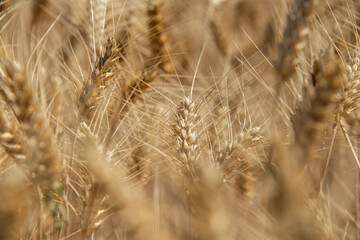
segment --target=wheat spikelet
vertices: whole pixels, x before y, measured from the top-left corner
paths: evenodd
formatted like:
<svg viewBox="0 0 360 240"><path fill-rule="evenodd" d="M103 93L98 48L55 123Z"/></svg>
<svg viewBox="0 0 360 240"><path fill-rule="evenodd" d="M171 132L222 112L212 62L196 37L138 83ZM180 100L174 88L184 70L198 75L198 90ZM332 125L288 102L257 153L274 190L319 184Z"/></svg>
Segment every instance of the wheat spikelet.
<svg viewBox="0 0 360 240"><path fill-rule="evenodd" d="M358 121L359 117L357 113L359 108L360 92L360 74L359 69L360 59L357 57L352 59L350 65L348 65L348 69L347 80L344 91L341 101L340 111L340 115L345 118L350 125L354 125Z"/></svg>
<svg viewBox="0 0 360 240"><path fill-rule="evenodd" d="M185 179L196 181L197 177L197 170L199 167L198 156L199 158L199 147L197 141L199 136L196 129L200 119L200 117L197 113L197 106L190 97L185 97L180 103L180 105L177 109L176 118L176 122L173 126L173 131L176 144L176 150L179 155L179 159L175 163L181 175L183 175Z"/></svg>
<svg viewBox="0 0 360 240"><path fill-rule="evenodd" d="M278 58L276 64L276 69L280 76L282 81L287 81L293 74L297 65L297 56L300 51L306 46L306 39L309 33L308 24L312 17L315 10L316 1L310 0L294 0L294 4L292 12L287 16L287 24L284 30L282 42L278 45Z"/></svg>
<svg viewBox="0 0 360 240"><path fill-rule="evenodd" d="M121 56L118 54L122 51L117 46L113 38L109 36L108 40L105 53L101 56L96 64L96 66L92 72L90 77L87 83L85 83L82 92L80 96L80 114L84 113L87 117L91 118L93 114L94 110L99 104L99 103L103 97L103 93L106 86L106 82L112 79L114 75L114 66L119 60Z"/></svg>
<svg viewBox="0 0 360 240"><path fill-rule="evenodd" d="M100 46L101 47L104 41L103 36L104 38L104 29L106 14L106 6L107 0L88 0L88 14L89 20L88 29L89 42L90 48L96 55L98 54L102 54L101 50Z"/></svg>
<svg viewBox="0 0 360 240"><path fill-rule="evenodd" d="M339 59L335 55L332 51L327 51L325 55L314 65L313 80L316 87L308 86L308 92L309 96L305 96L301 105L297 110L295 114L293 123L295 138L295 145L300 148L303 155L302 163L307 162L314 148L319 142L322 132L327 127L327 122L335 116L336 111L336 107L340 102L339 98L343 85L345 82L345 70L343 65Z"/></svg>
<svg viewBox="0 0 360 240"><path fill-rule="evenodd" d="M33 93L27 82L25 73L21 71L19 66L13 62L6 62L3 67L4 72L10 85L14 95L14 99L7 99L15 114L27 139L26 163L26 167L35 183L39 185L45 198L45 200L56 221L56 227L61 227L62 221L67 219L60 203L54 201L57 196L62 194L62 187L59 181L61 172L60 162L56 145L53 139L52 133L44 117L40 111L34 99Z"/></svg>
<svg viewBox="0 0 360 240"><path fill-rule="evenodd" d="M0 238L15 239L213 239L267 240L284 239L360 239L360 177L358 165L359 139L359 69L358 50L360 18L358 0L260 0L138 1L116 0L0 0L0 85ZM336 49L337 55L319 54L329 45ZM272 49L275 38L282 34L283 40L278 42L278 49ZM18 59L22 69L4 59ZM286 87L286 91L273 91L276 85ZM8 175L18 180L13 186L8 180ZM60 227L60 219L66 217L68 221ZM299 81L290 81L295 74ZM314 68L310 76L309 69L313 64ZM64 202L65 215L61 206Z"/></svg>
<svg viewBox="0 0 360 240"><path fill-rule="evenodd" d="M171 61L170 61L168 52L169 48L168 43L168 37L165 32L166 28L164 19L161 12L161 6L150 3L148 7L147 13L150 19L148 23L149 29L150 46L152 51L152 55L150 58L150 62L154 62L150 65L158 65L160 69L167 73L172 73L174 72Z"/></svg>
<svg viewBox="0 0 360 240"><path fill-rule="evenodd" d="M253 189L254 179L255 178L254 174L253 163L249 162L248 159L251 159L251 148L258 144L263 137L261 136L260 132L260 128L252 128L242 133L223 150L218 153L216 160L223 172L223 182L229 182L233 180L235 182L235 186L241 193L250 197Z"/></svg>
<svg viewBox="0 0 360 240"><path fill-rule="evenodd" d="M153 225L153 221L154 217L146 202L141 204L141 211L139 211L139 206L136 199L144 199L133 193L131 189L128 188L124 185L116 181L117 177L115 176L107 159L108 155L107 151L103 146L99 144L96 138L86 124L83 121L81 124L79 137L81 144L78 155L81 159L85 161L94 175L97 183L104 187L113 198L115 204L118 209L122 210L122 215L127 219L127 235L131 239L171 239L169 233L165 230L156 238L155 229Z"/></svg>

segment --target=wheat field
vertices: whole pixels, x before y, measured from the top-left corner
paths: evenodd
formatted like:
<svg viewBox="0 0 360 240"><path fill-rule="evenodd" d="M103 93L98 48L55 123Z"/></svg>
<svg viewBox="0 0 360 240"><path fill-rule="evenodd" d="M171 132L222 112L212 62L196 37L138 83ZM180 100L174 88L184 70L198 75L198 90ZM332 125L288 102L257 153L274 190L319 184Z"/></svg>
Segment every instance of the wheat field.
<svg viewBox="0 0 360 240"><path fill-rule="evenodd" d="M360 240L360 125L360 2L356 0L193 0L0 0L0 239L152 239L247 240L262 239L306 240L333 239Z"/></svg>

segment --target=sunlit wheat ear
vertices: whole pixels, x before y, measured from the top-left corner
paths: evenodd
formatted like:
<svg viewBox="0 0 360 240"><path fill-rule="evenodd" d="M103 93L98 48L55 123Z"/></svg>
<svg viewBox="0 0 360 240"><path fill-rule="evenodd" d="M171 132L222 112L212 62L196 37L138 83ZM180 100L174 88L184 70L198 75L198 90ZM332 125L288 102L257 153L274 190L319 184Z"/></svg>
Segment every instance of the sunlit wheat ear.
<svg viewBox="0 0 360 240"><path fill-rule="evenodd" d="M144 239L172 239L165 229L158 238L157 237L154 221L154 215L150 208L149 200L143 201L146 198L140 193L136 193L124 183L119 182L119 176L115 173L107 160L108 155L107 151L99 142L96 136L90 130L86 123L82 122L79 131L79 142L80 144L78 154L80 160L85 161L90 170L95 177L95 181L108 192L114 203L126 220L127 230L127 238L140 240Z"/></svg>
<svg viewBox="0 0 360 240"><path fill-rule="evenodd" d="M351 59L351 61L347 67L348 67L347 79L341 101L340 109L340 113L342 117L346 120L348 124L354 125L359 122L360 98L360 60L358 57Z"/></svg>
<svg viewBox="0 0 360 240"><path fill-rule="evenodd" d="M322 131L328 126L329 121L334 119L337 107L340 103L340 96L346 79L344 66L338 57L334 53L333 51L327 51L315 65L313 75L313 80L315 87L309 84L306 90L307 90L308 95L304 96L293 116L293 124L295 141L295 145L303 155L301 160L302 164L306 163L312 155L314 148L316 148L322 135Z"/></svg>
<svg viewBox="0 0 360 240"><path fill-rule="evenodd" d="M203 167L199 170L198 181L190 185L191 213L194 219L194 224L197 234L196 239L202 240L229 239L234 239L232 228L233 224L228 216L228 212L226 210L226 205L221 191L222 181L221 171L215 168Z"/></svg>
<svg viewBox="0 0 360 240"><path fill-rule="evenodd" d="M261 137L260 128L252 128L248 130L241 132L239 136L235 138L233 142L230 142L226 148L218 153L216 160L216 164L218 164L222 171L223 177L223 182L231 182L233 186L243 194L249 197L252 195L254 180L255 182L254 161L255 161L254 157L256 154L253 148L261 143L262 135Z"/></svg>
<svg viewBox="0 0 360 240"><path fill-rule="evenodd" d="M115 42L112 37L109 37L106 47L105 52L98 60L94 69L88 81L84 86L81 94L80 95L80 114L85 114L86 117L91 118L93 115L96 108L100 103L103 98L103 95L106 88L106 83L114 77L114 72L115 66L118 62L121 56L119 55L121 51L117 46Z"/></svg>
<svg viewBox="0 0 360 240"><path fill-rule="evenodd" d="M7 83L13 91L13 99L7 99L22 129L27 140L26 153L26 163L25 167L30 173L32 179L41 189L46 202L56 221L56 227L61 227L61 224L66 218L62 205L58 201L62 196L62 188L60 180L62 170L55 139L44 115L41 111L32 90L28 84L27 79L25 74L15 62L6 62L3 66L3 71L5 74Z"/></svg>
<svg viewBox="0 0 360 240"><path fill-rule="evenodd" d="M172 64L169 57L169 42L168 37L166 33L166 24L162 14L162 5L157 5L150 3L148 7L147 13L150 19L148 23L149 29L149 34L150 46L152 51L152 55L150 59L151 65L158 65L160 69L167 73L173 73L174 71Z"/></svg>
<svg viewBox="0 0 360 240"><path fill-rule="evenodd" d="M177 108L175 124L173 126L173 131L176 145L175 147L179 157L175 160L175 164L180 174L186 179L192 181L196 181L197 177L197 171L199 167L198 156L199 158L199 151L198 140L199 136L197 130L200 118L197 112L197 106L190 97L186 97L180 102L180 106Z"/></svg>
<svg viewBox="0 0 360 240"><path fill-rule="evenodd" d="M283 38L281 42L278 47L278 55L275 67L277 71L280 76L282 81L287 81L295 72L295 68L298 63L298 56L297 56L306 45L306 39L310 31L308 25L314 13L317 2L316 0L294 0L293 5L292 11L288 14L287 19L286 26L283 33Z"/></svg>

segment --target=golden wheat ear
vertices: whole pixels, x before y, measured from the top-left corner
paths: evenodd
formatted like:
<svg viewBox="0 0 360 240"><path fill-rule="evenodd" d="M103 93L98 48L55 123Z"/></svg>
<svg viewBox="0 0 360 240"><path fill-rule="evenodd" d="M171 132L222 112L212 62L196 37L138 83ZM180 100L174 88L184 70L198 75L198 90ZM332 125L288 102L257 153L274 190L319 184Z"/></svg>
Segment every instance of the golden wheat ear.
<svg viewBox="0 0 360 240"><path fill-rule="evenodd" d="M141 193L135 194L131 188L127 187L124 183L117 181L119 178L112 169L107 160L108 156L108 151L99 142L96 136L92 132L86 124L83 121L80 126L79 137L80 146L78 151L78 155L81 160L85 161L92 173L95 177L95 181L105 189L113 199L115 205L121 212L127 222L127 236L131 239L174 239L166 229L157 236L154 224L154 215L147 201L141 205L141 209L139 212L139 202L145 198L145 196L141 196Z"/></svg>
<svg viewBox="0 0 360 240"><path fill-rule="evenodd" d="M192 181L196 181L197 177L197 171L199 167L198 156L199 158L199 152L198 139L199 137L197 129L199 123L200 117L197 112L197 106L190 97L186 97L180 102L180 106L178 106L176 113L176 120L173 126L173 136L175 140L176 145L176 149L178 156L174 163L177 168L178 172L184 177L184 179L190 182Z"/></svg>
<svg viewBox="0 0 360 240"><path fill-rule="evenodd" d="M56 222L56 228L61 228L62 222L67 220L62 205L57 201L63 199L62 183L60 183L61 173L61 162L59 158L55 139L44 115L41 111L32 90L27 81L26 74L21 70L19 65L15 62L5 62L2 67L3 71L2 79L11 90L12 96L6 100L11 107L18 121L26 139L26 151L21 150L20 154L26 154L25 170L29 172L31 178L41 189L48 207L52 213Z"/></svg>
<svg viewBox="0 0 360 240"><path fill-rule="evenodd" d="M242 194L251 197L253 190L255 180L254 161L252 161L255 155L253 147L261 143L262 135L261 137L260 128L251 128L240 133L238 137L235 138L233 142L229 143L226 148L219 152L216 158L216 162L222 170L223 182L231 182L234 187Z"/></svg>
<svg viewBox="0 0 360 240"><path fill-rule="evenodd" d="M307 93L303 98L296 111L293 117L294 140L295 147L302 153L300 159L300 164L304 164L309 161L309 159L313 157L314 150L317 146L324 130L328 125L329 120L333 120L340 102L340 97L346 78L344 66L340 59L336 56L332 50L328 50L320 59L314 66L314 70L312 74L314 87L311 83L306 87Z"/></svg>
<svg viewBox="0 0 360 240"><path fill-rule="evenodd" d="M339 108L340 114L346 121L346 122L352 126L356 125L357 122L359 122L360 118L359 112L360 108L360 57L352 58L350 62L347 66L347 80L344 88L344 92L341 99L340 110Z"/></svg>
<svg viewBox="0 0 360 240"><path fill-rule="evenodd" d="M173 73L174 71L172 64L169 57L169 45L168 36L166 33L166 27L165 20L162 14L162 5L149 3L147 13L150 19L148 23L149 31L149 37L152 54L150 58L150 65L154 66L158 65L160 69L166 73Z"/></svg>
<svg viewBox="0 0 360 240"><path fill-rule="evenodd" d="M91 75L87 83L85 83L80 96L80 115L84 114L87 118L91 119L94 113L96 108L100 103L104 96L104 92L107 87L106 83L111 80L114 76L115 67L121 58L121 54L122 48L117 47L115 40L111 37L109 37L107 43L104 54L99 58Z"/></svg>
<svg viewBox="0 0 360 240"><path fill-rule="evenodd" d="M308 25L316 9L316 0L294 0L293 5L293 10L288 14L287 19L286 26L283 33L283 39L278 47L278 55L277 60L275 64L276 69L283 82L288 81L291 76L295 73L295 69L297 65L298 61L297 55L303 50L306 45L306 39L310 31Z"/></svg>

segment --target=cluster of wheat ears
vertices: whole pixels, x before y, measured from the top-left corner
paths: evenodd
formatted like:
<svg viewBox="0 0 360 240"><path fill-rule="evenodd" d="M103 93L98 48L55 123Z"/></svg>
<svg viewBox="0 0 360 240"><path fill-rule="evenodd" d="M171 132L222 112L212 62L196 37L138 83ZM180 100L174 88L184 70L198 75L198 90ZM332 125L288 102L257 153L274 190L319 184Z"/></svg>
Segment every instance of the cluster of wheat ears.
<svg viewBox="0 0 360 240"><path fill-rule="evenodd" d="M355 0L80 0L0 0L0 239L204 239L292 239L360 239L360 164L359 160L360 120L360 2Z"/></svg>

